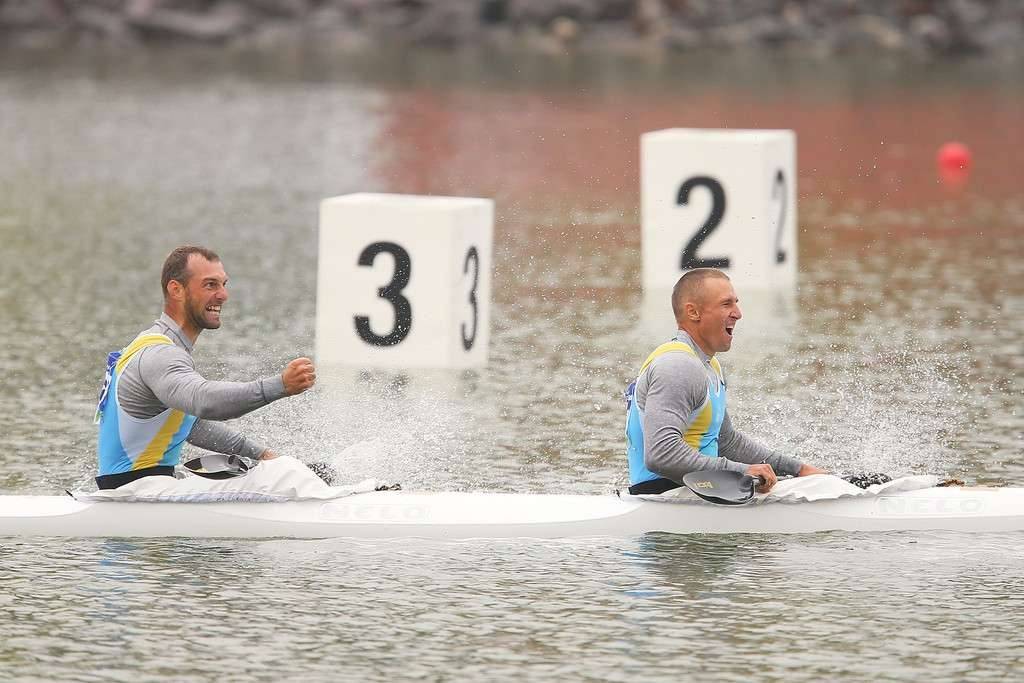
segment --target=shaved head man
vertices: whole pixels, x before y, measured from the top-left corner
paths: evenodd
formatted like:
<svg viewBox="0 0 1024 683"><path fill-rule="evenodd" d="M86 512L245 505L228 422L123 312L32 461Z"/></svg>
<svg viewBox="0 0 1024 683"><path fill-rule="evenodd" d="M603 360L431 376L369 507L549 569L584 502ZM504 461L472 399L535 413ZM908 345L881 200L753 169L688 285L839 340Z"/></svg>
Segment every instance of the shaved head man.
<svg viewBox="0 0 1024 683"><path fill-rule="evenodd" d="M730 350L736 324L742 317L737 296L728 277L720 271L708 268L689 271L679 279L673 289L672 306L678 329L687 331L694 342L709 356Z"/></svg>
<svg viewBox="0 0 1024 683"><path fill-rule="evenodd" d="M730 470L764 478L759 491L766 492L774 486L778 474L804 476L824 471L767 448L733 428L726 406L726 377L716 354L728 351L731 347L737 325L742 316L737 295L728 276L717 269L702 268L689 271L680 277L673 289L671 303L678 330L674 338L656 348L643 363L637 378L627 389L628 409L627 428L631 494L660 493L679 486L685 473L702 470Z"/></svg>

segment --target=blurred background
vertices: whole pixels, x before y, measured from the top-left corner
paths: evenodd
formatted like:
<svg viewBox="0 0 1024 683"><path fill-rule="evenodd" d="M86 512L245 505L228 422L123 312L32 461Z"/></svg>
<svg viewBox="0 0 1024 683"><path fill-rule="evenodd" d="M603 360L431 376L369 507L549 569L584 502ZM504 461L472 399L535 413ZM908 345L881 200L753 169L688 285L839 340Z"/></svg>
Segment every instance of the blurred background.
<svg viewBox="0 0 1024 683"><path fill-rule="evenodd" d="M857 52L884 53L921 58L979 55L1007 62L1022 54L1021 4L1013 0L460 0L4 0L0 5L0 25L15 44L30 47L107 44L120 46L180 42L215 44L235 48L295 48L311 40L345 50L379 52L383 40L414 47L525 49L544 54L561 54L568 49L607 54L695 51L710 48L799 49L823 59Z"/></svg>

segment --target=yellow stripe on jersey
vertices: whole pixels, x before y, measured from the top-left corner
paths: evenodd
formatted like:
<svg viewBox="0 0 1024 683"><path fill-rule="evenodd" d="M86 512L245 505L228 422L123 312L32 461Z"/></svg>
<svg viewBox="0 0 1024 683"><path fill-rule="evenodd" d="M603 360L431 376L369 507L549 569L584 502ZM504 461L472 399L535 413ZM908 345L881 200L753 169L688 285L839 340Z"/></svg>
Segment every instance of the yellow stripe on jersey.
<svg viewBox="0 0 1024 683"><path fill-rule="evenodd" d="M710 364L717 374L720 380L724 380L723 371L719 362L717 358L713 357L710 360Z"/></svg>
<svg viewBox="0 0 1024 683"><path fill-rule="evenodd" d="M705 403L697 415L696 419L690 425L683 436L682 440L696 450L700 449L702 440L706 435L712 419L713 411L713 407L711 401L705 399Z"/></svg>
<svg viewBox="0 0 1024 683"><path fill-rule="evenodd" d="M658 347L651 353L643 364L638 374L642 374L656 358L666 353L673 351L680 351L688 353L696 357L695 351L687 344L677 341L671 341L663 344Z"/></svg>
<svg viewBox="0 0 1024 683"><path fill-rule="evenodd" d="M695 419L689 426L681 439L696 450L700 449L702 440L706 435L712 420L713 414L712 402L706 397L704 402ZM683 342L673 340L665 343L656 348L648 357L641 367L639 374L642 374L656 358L668 352L677 351L688 353L696 357L696 353L691 346ZM723 381L723 371L717 358L711 357L710 364L715 371L720 381Z"/></svg>
<svg viewBox="0 0 1024 683"><path fill-rule="evenodd" d="M149 346L173 343L171 339L165 335L159 334L150 334L146 335L141 335L131 342L121 353L115 367L115 372L120 374L129 361L136 353Z"/></svg>
<svg viewBox="0 0 1024 683"><path fill-rule="evenodd" d="M152 440L134 462L132 466L133 470L156 466L161 460L168 449L171 440L174 435L181 427L186 414L179 410L171 410L166 420Z"/></svg>
<svg viewBox="0 0 1024 683"><path fill-rule="evenodd" d="M643 364L638 374L642 374L656 358L666 353L673 351L680 351L685 352L697 357L696 353L691 346L683 342L675 341L671 341L663 344L656 348L648 357ZM717 358L713 357L709 359L709 363L716 373L720 381L724 381L723 371Z"/></svg>

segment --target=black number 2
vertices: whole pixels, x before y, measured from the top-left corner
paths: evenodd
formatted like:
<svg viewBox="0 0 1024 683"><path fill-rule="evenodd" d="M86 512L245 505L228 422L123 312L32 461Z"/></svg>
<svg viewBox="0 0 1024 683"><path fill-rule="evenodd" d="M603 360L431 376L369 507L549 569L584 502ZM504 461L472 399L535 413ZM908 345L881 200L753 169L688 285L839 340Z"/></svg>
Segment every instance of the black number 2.
<svg viewBox="0 0 1024 683"><path fill-rule="evenodd" d="M775 242L775 263L780 264L785 263L787 256L786 252L782 247L782 242L785 225L788 195L785 176L782 169L778 169L774 181L772 193L772 198L780 198L780 210Z"/></svg>
<svg viewBox="0 0 1024 683"><path fill-rule="evenodd" d="M466 325L465 321L461 324L461 330L462 342L465 350L468 351L473 347L477 333L478 319L478 306L476 292L478 284L480 267L478 250L475 246L471 246L468 250L465 257L463 270L463 274L468 273L471 260L473 263L473 275L472 286L469 293L468 300L472 310L472 321L471 332L467 336Z"/></svg>
<svg viewBox="0 0 1024 683"><path fill-rule="evenodd" d="M372 266L376 257L381 253L389 253L394 259L395 267L391 281L385 286L378 289L378 296L390 302L394 309L394 327L388 334L383 336L375 334L371 328L368 316L355 316L354 321L357 332L362 340L374 346L393 346L403 341L410 332L412 323L412 309L409 301L401 292L409 283L411 275L411 260L408 252L400 245L390 242L376 242L367 246L359 256L358 265L368 267Z"/></svg>
<svg viewBox="0 0 1024 683"><path fill-rule="evenodd" d="M702 258L697 256L696 252L707 237L717 228L725 214L726 203L725 192L720 182L713 178L706 176L695 176L685 181L679 188L677 200L677 205L687 205L692 190L697 187L706 187L711 194L712 202L711 210L706 220L688 242L682 253L681 268L685 270L704 267L717 268L728 268L731 260L727 257Z"/></svg>

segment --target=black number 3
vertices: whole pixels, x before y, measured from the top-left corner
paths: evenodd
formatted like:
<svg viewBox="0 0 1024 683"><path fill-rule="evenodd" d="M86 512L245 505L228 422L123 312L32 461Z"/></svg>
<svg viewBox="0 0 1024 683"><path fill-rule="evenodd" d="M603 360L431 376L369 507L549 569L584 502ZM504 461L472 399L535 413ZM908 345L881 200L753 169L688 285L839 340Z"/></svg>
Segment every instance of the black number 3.
<svg viewBox="0 0 1024 683"><path fill-rule="evenodd" d="M378 296L390 302L394 309L394 327L388 334L383 336L375 334L371 328L368 316L355 316L354 320L357 333L366 343L376 346L393 346L403 341L410 332L412 323L412 312L409 300L401 292L409 283L411 275L411 260L408 252L400 245L390 242L377 242L367 246L359 256L358 265L368 267L372 266L376 257L381 253L388 253L394 258L395 266L391 281L385 286L378 289Z"/></svg>
<svg viewBox="0 0 1024 683"><path fill-rule="evenodd" d="M464 260L463 275L469 272L470 261L474 262L472 286L469 293L468 300L472 309L472 325L470 334L467 335L465 322L462 323L461 328L462 341L464 349L468 351L473 347L477 333L478 319L478 305L476 295L479 276L479 256L476 246L471 246L467 252Z"/></svg>
<svg viewBox="0 0 1024 683"><path fill-rule="evenodd" d="M775 242L775 263L780 264L785 263L787 256L786 252L782 247L783 234L785 227L787 204L787 192L786 179L783 172L780 168L775 175L772 193L772 197L780 199L780 210Z"/></svg>

